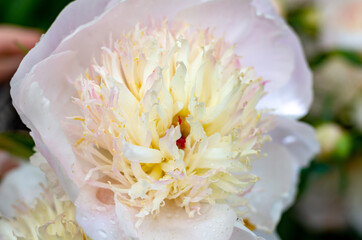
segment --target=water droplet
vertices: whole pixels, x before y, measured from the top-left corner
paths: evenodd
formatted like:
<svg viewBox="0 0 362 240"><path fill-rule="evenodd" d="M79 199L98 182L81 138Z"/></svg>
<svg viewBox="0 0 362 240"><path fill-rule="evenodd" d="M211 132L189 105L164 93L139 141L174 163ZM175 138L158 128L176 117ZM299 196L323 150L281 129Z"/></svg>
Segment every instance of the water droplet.
<svg viewBox="0 0 362 240"><path fill-rule="evenodd" d="M104 239L106 239L108 237L106 232L103 230L98 230L98 232L99 236L103 238Z"/></svg>

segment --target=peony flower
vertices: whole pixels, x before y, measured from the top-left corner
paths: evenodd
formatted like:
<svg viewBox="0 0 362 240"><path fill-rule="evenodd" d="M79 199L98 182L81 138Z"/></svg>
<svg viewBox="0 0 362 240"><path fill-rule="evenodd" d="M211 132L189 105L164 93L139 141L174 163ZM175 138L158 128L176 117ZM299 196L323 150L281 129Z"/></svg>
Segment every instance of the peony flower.
<svg viewBox="0 0 362 240"><path fill-rule="evenodd" d="M45 176L39 169L28 164L23 164L14 170L8 173L0 186L0 193L6 193L12 197L2 197L0 206L0 238L9 240L22 239L53 240L62 239L84 240L89 239L75 221L75 208L72 202L68 200L60 200L49 186L45 186ZM42 156L37 154L32 157L41 160ZM15 187L18 191L14 191L14 182L17 183Z"/></svg>
<svg viewBox="0 0 362 240"><path fill-rule="evenodd" d="M269 0L185 1L119 1L79 0L70 4L59 16L47 33L23 61L12 81L12 95L15 107L31 131L37 147L55 172L70 199L75 203L78 223L92 239L230 239L258 239L257 235L273 232L282 212L293 201L299 168L305 166L318 149L313 129L295 120L307 112L312 99L310 73L295 35L275 12Z"/></svg>

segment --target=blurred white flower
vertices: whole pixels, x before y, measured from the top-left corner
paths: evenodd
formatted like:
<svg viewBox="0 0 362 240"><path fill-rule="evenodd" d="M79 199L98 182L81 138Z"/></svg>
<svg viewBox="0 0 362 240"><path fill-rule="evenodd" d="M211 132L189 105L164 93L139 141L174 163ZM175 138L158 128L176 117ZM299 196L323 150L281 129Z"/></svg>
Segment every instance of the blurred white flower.
<svg viewBox="0 0 362 240"><path fill-rule="evenodd" d="M316 7L321 16L321 43L326 48L342 48L360 51L362 51L362 1L358 0L316 0Z"/></svg>
<svg viewBox="0 0 362 240"><path fill-rule="evenodd" d="M285 208L293 201L300 167L305 166L318 149L313 129L295 119L306 114L312 99L311 76L296 36L276 13L268 0L240 1L236 0L218 1L151 1L77 0L67 7L39 43L26 57L12 80L12 95L15 106L23 120L31 130L38 149L45 157L55 172L71 200L75 202L78 222L89 236L95 239L215 239L244 238L257 239L256 234L247 228L272 232Z"/></svg>
<svg viewBox="0 0 362 240"><path fill-rule="evenodd" d="M320 144L320 153L321 157L329 157L336 149L338 142L341 138L343 134L343 130L338 124L332 123L326 123L321 125L316 128L316 132L318 141Z"/></svg>
<svg viewBox="0 0 362 240"><path fill-rule="evenodd" d="M333 115L337 115L341 112L347 114L346 109L351 108L358 97L362 95L362 68L352 65L344 59L339 57L333 57L326 62L314 72L315 80L315 99L310 113L316 116L320 116L323 111L323 107L327 106L331 108Z"/></svg>
<svg viewBox="0 0 362 240"><path fill-rule="evenodd" d="M31 239L38 240L54 240L63 239L84 240L88 238L77 224L75 218L75 207L71 201L67 200L63 201L59 200L50 188L44 184L44 175L39 169L28 164L23 164L6 175L0 186L1 203L0 204L0 239L9 240L27 240ZM42 158L39 154L35 157Z"/></svg>

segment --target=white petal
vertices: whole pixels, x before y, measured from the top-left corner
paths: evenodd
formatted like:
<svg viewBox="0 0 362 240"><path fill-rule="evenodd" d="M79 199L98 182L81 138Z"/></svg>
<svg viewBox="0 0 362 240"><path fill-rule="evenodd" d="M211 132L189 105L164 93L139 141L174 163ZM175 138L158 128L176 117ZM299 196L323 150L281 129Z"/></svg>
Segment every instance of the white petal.
<svg viewBox="0 0 362 240"><path fill-rule="evenodd" d="M13 89L18 87L21 83L26 74L30 72L33 67L38 63L49 56L56 48L64 38L70 34L81 25L89 22L102 13L107 7L111 0L79 0L71 3L61 12L46 34L42 37L40 42L28 53L20 65L12 80L12 91L18 91Z"/></svg>
<svg viewBox="0 0 362 240"><path fill-rule="evenodd" d="M222 205L218 204L209 206L202 206L208 210L202 211L201 216L197 215L193 218L189 218L184 209L175 206L169 201L163 208L162 206L160 213L155 217L151 216L147 216L137 230L133 227L135 222L134 213L127 213L128 211L125 206L117 210L118 217L122 219L120 222L126 222L129 228L128 232L131 234L138 234L139 239L145 240L160 239L166 239L181 240L185 239L194 240L202 239L215 240L228 240L232 233L234 224L236 220L236 216L233 210L226 205Z"/></svg>
<svg viewBox="0 0 362 240"><path fill-rule="evenodd" d="M293 55L289 48L280 43L284 36L285 26L281 26L277 25L272 21L257 15L256 10L249 1L227 0L222 1L211 1L194 6L181 12L177 18L187 21L196 29L199 27L215 30L217 36L225 36L225 41L231 45L236 44L235 49L236 53L241 56L241 63L244 67L249 66L254 67L258 75L263 77L266 80L271 80L274 88L281 85L289 80L293 67Z"/></svg>
<svg viewBox="0 0 362 240"><path fill-rule="evenodd" d="M261 237L266 240L280 240L280 238L276 232L268 233L258 230L254 231L254 232L257 236Z"/></svg>
<svg viewBox="0 0 362 240"><path fill-rule="evenodd" d="M71 146L66 137L62 128L61 128L59 120L64 121L63 119L57 119L54 115L51 107L52 107L48 99L44 97L44 92L39 86L38 82L32 82L27 89L22 91L20 100L21 104L21 110L17 109L20 115L28 127L32 130L31 134L39 151L46 159L59 178L59 180L70 198L73 200L77 194L76 186L70 182L70 178L74 180L73 174L76 168L72 165L75 163L75 157Z"/></svg>
<svg viewBox="0 0 362 240"><path fill-rule="evenodd" d="M311 103L312 97L312 78L302 51L301 45L298 40L295 34L277 14L273 14L270 8L270 3L266 0L252 1L253 5L248 1L226 0L228 1L212 1L192 7L183 11L178 15L178 19L184 19L197 27L208 28L215 31L220 36L225 36L225 40L230 44L236 44L235 50L237 54L241 56L241 64L244 66L250 66L254 67L258 75L268 82L266 85L267 97L263 98L258 106L261 108L272 108L279 114L295 117L303 116L307 111ZM211 18L207 16L214 16Z"/></svg>
<svg viewBox="0 0 362 240"><path fill-rule="evenodd" d="M165 18L172 19L179 10L197 3L197 1L187 0L181 1L171 0L166 2L159 0L150 1L142 0L133 0L131 1L119 1L110 8L107 13L100 16L93 21L86 24L72 32L67 38L62 41L54 52L57 53L64 51L73 51L79 53L78 58L80 65L87 68L90 64L93 58L99 59L99 50L104 46L110 44L110 37L117 38L122 33L124 33L130 30L138 23L143 23L148 25L149 20L149 16L159 20ZM88 41L91 37L92 41Z"/></svg>
<svg viewBox="0 0 362 240"><path fill-rule="evenodd" d="M249 203L251 207L250 211L247 215L251 223L255 225L259 229L271 232L275 229L276 225L280 218L282 212L292 201L295 197L298 168L292 155L283 146L272 143L268 143L262 148L262 153L267 153L268 157L261 157L253 161L253 163L251 172L260 178L253 188L251 192L246 196L250 199Z"/></svg>
<svg viewBox="0 0 362 240"><path fill-rule="evenodd" d="M45 174L38 168L34 167L29 164L23 164L15 169L9 172L4 178L1 183L0 188L0 194L1 198L0 205L0 213L7 217L11 217L16 215L12 205L16 203L17 201L21 201L31 206L35 198L39 197L41 192L43 192L40 183L46 184Z"/></svg>
<svg viewBox="0 0 362 240"><path fill-rule="evenodd" d="M282 87L269 92L267 96L262 99L258 106L262 108L270 108L275 109L277 114L298 118L303 116L307 113L312 101L313 96L312 85L312 75L307 64L300 42L296 35L289 26L285 26L284 22L275 11L269 0L253 0L253 4L256 8L259 16L261 15L270 20L275 22L280 27L284 26L284 37L280 44L291 47L293 54L293 61L294 63L292 73L289 77L289 80Z"/></svg>
<svg viewBox="0 0 362 240"><path fill-rule="evenodd" d="M289 153L292 154L298 166L305 167L309 162L319 151L319 145L314 129L310 125L290 119L283 117L275 117L276 126L273 130L268 133L272 138L272 141L283 145L287 148Z"/></svg>
<svg viewBox="0 0 362 240"><path fill-rule="evenodd" d="M9 222L4 219L1 219L0 217L0 239L5 240L17 240L17 237L14 236L13 231L13 227Z"/></svg>
<svg viewBox="0 0 362 240"><path fill-rule="evenodd" d="M124 223L119 224L116 214L115 205L102 203L97 197L97 189L89 187L83 187L75 203L76 209L76 219L78 224L82 227L86 234L88 236L93 239L101 240L105 239L110 240L127 239L123 231Z"/></svg>
<svg viewBox="0 0 362 240"><path fill-rule="evenodd" d="M127 158L132 162L145 163L160 163L162 160L162 155L160 151L155 149L148 148L134 145L124 141L122 145L122 149L123 155Z"/></svg>
<svg viewBox="0 0 362 240"><path fill-rule="evenodd" d="M242 224L238 221L237 221L233 230L232 236L231 236L230 240L263 240L263 238L259 237L256 235Z"/></svg>
<svg viewBox="0 0 362 240"><path fill-rule="evenodd" d="M249 215L251 223L255 224L258 228L269 232L273 231L280 218L282 212L291 204L294 199L299 175L300 168L306 166L314 155L318 152L319 147L314 130L306 124L290 119L282 117L275 117L276 127L269 133L272 138L272 142L266 143L262 150L262 154L266 153L268 157L260 157L253 162L252 172L261 179L255 185L249 196L250 202L252 208Z"/></svg>

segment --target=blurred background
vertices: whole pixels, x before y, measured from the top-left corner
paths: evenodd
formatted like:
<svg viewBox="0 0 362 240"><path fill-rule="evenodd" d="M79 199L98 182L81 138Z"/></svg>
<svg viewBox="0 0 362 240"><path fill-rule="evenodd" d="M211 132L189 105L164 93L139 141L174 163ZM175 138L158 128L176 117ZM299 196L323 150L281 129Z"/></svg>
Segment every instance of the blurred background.
<svg viewBox="0 0 362 240"><path fill-rule="evenodd" d="M282 240L315 239L325 239L362 240L362 0L271 0L279 13L299 35L314 76L314 102L310 112L303 120L314 126L321 145L321 152L312 162L308 168L303 169L300 176L299 189L296 201L283 215L277 230ZM9 81L23 57L35 44L49 27L59 13L71 0L59 0L55 1L41 0L0 0L0 179L6 171L17 166L17 158L27 159L32 153L34 144L11 104Z"/></svg>

